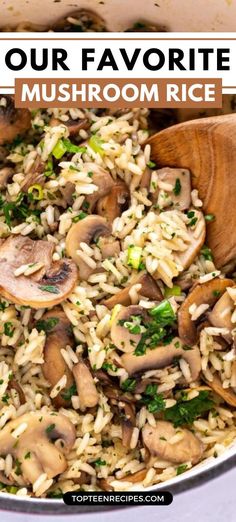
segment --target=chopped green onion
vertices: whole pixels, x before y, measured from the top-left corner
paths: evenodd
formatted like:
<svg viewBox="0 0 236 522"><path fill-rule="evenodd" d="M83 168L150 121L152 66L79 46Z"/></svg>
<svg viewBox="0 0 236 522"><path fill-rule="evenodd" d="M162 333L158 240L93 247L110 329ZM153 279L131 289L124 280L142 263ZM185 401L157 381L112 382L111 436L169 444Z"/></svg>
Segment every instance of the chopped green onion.
<svg viewBox="0 0 236 522"><path fill-rule="evenodd" d="M122 382L121 385L121 389L126 392L134 392L136 385L136 380L131 378L128 378Z"/></svg>
<svg viewBox="0 0 236 522"><path fill-rule="evenodd" d="M152 162L154 161L149 161L147 164L148 167L151 168L155 168L156 167L156 163Z"/></svg>
<svg viewBox="0 0 236 522"><path fill-rule="evenodd" d="M205 215L205 221L210 222L214 221L215 219L215 215L213 214L209 214Z"/></svg>
<svg viewBox="0 0 236 522"><path fill-rule="evenodd" d="M212 261L213 259L212 253L210 248L205 245L204 245L200 251L200 254L205 258L203 259Z"/></svg>
<svg viewBox="0 0 236 522"><path fill-rule="evenodd" d="M100 154L100 156L103 156L105 153L104 148L103 150L102 145L104 142L100 137L95 134L90 137L89 142L88 142L90 147L91 147L93 151Z"/></svg>
<svg viewBox="0 0 236 522"><path fill-rule="evenodd" d="M181 183L179 178L177 178L175 184L174 188L173 189L174 194L177 196L180 194L181 190Z"/></svg>
<svg viewBox="0 0 236 522"><path fill-rule="evenodd" d="M38 201L42 200L44 196L44 192L42 186L39 184L33 184L35 185L31 185L28 190L28 194L33 201Z"/></svg>
<svg viewBox="0 0 236 522"><path fill-rule="evenodd" d="M40 290L45 291L51 293L57 294L61 292L60 291L56 286L50 285L42 285L38 287Z"/></svg>
<svg viewBox="0 0 236 522"><path fill-rule="evenodd" d="M60 159L67 151L66 145L64 143L62 139L59 139L57 143L53 149L52 154L56 159Z"/></svg>
<svg viewBox="0 0 236 522"><path fill-rule="evenodd" d="M183 464L179 465L176 469L176 474L177 476L181 474L187 470L188 469L188 465L186 464Z"/></svg>
<svg viewBox="0 0 236 522"><path fill-rule="evenodd" d="M169 298L173 296L180 296L181 294L181 287L177 285L173 285L173 287L171 288L166 287L164 292L165 298Z"/></svg>
<svg viewBox="0 0 236 522"><path fill-rule="evenodd" d="M162 302L155 307L150 310L149 314L155 318L155 321L161 324L165 325L173 323L176 317L173 309L171 305L168 300L163 300Z"/></svg>
<svg viewBox="0 0 236 522"><path fill-rule="evenodd" d="M68 139L64 139L66 138L62 139L63 144L66 148L66 150L67 152L75 154L76 153L82 153L86 152L87 148L82 146L77 146L79 145L74 144Z"/></svg>
<svg viewBox="0 0 236 522"><path fill-rule="evenodd" d="M139 268L141 262L142 254L142 248L137 246L133 246L133 245L128 247L128 265L131 266L135 269L139 269Z"/></svg>

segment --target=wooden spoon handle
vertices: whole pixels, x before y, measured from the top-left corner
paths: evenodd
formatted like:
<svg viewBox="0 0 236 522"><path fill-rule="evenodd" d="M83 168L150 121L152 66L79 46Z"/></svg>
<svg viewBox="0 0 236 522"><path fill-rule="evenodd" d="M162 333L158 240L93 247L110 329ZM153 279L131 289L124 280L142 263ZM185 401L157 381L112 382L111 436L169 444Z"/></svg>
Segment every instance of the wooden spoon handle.
<svg viewBox="0 0 236 522"><path fill-rule="evenodd" d="M198 190L200 198L203 202L203 208L206 214L212 214L216 217L207 227L207 241L214 255L216 266L221 267L236 257L236 113L224 116L212 117L186 122L170 127L151 137L148 142L151 146L151 156L158 166L181 167L189 169L192 175L192 186Z"/></svg>

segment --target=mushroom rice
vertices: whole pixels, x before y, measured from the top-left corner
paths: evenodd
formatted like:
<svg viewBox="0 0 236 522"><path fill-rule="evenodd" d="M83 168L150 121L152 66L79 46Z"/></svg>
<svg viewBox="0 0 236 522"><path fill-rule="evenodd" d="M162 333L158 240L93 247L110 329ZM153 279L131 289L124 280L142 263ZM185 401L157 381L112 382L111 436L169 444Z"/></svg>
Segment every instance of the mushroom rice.
<svg viewBox="0 0 236 522"><path fill-rule="evenodd" d="M0 327L1 333L0 366L0 486L2 491L24 496L59 498L66 491L122 490L161 483L184 472L208 457L217 458L236 437L236 372L235 334L236 330L236 293L234 263L220 269L215 267L213 255L207 244L207 227L216 216L203 214L201 201L196 190L191 188L191 174L188 170L167 167L160 169L152 162L150 146L145 143L149 134L149 113L147 109L115 111L97 110L16 110L12 98L5 96L0 99Z"/></svg>

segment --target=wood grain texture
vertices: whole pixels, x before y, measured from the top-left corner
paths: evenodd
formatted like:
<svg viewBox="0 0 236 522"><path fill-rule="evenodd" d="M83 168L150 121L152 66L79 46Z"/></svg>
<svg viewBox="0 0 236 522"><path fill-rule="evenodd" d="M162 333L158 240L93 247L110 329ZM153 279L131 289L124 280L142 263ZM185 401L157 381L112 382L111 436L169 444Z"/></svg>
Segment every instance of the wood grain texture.
<svg viewBox="0 0 236 522"><path fill-rule="evenodd" d="M151 157L156 163L158 168L164 166L188 168L192 175L192 187L199 190L199 196L203 202L203 209L206 214L213 213L216 219L207 225L207 242L212 250L217 268L221 267L236 257L236 113L223 116L211 117L182 123L168 128L149 138L148 142L151 146Z"/></svg>

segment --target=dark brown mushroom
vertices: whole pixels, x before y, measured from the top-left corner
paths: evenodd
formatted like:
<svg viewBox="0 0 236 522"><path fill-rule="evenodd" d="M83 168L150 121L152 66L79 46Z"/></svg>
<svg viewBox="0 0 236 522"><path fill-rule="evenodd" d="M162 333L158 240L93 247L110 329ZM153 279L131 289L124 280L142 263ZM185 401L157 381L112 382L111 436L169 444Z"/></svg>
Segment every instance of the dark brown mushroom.
<svg viewBox="0 0 236 522"><path fill-rule="evenodd" d="M199 438L193 434L190 430L183 428L177 428L175 429L171 422L164 421L157 421L155 428L147 424L143 427L142 432L143 442L148 449L151 455L158 457L172 463L182 463L190 461L193 465L200 461L203 453L203 445ZM180 440L173 442L170 440L181 431L183 436Z"/></svg>
<svg viewBox="0 0 236 522"><path fill-rule="evenodd" d="M119 255L120 251L120 242L112 237L100 237L99 240L98 245L101 251L102 257L102 259L106 259L111 257L115 257Z"/></svg>
<svg viewBox="0 0 236 522"><path fill-rule="evenodd" d="M46 180L46 178L44 174L45 168L45 163L42 161L40 156L37 156L32 166L25 176L21 186L21 188L23 192L27 192L30 186L34 185L35 184L39 184L43 186Z"/></svg>
<svg viewBox="0 0 236 522"><path fill-rule="evenodd" d="M14 303L35 308L41 308L53 306L64 300L72 291L77 281L77 272L76 265L70 260L65 258L56 262L52 262L53 244L47 241L33 240L24 236L11 236L0 245L0 294L8 300ZM39 263L42 267L38 271L28 276L23 275L16 276L14 271L23 265L30 267Z"/></svg>
<svg viewBox="0 0 236 522"><path fill-rule="evenodd" d="M196 229L191 229L191 227L188 227L188 231L189 241L187 248L182 252L177 252L176 257L181 264L184 270L188 268L192 263L200 251L204 243L206 235L206 226L205 219L203 213L198 210L194 209L190 209L190 213L191 212L194 219L197 219Z"/></svg>
<svg viewBox="0 0 236 522"><path fill-rule="evenodd" d="M208 319L213 326L221 328L226 328L230 330L234 329L234 325L231 320L232 314L234 310L234 303L230 296L227 290L220 298L216 303L211 311L208 315Z"/></svg>
<svg viewBox="0 0 236 522"><path fill-rule="evenodd" d="M170 344L156 347L156 348L147 350L144 355L136 356L135 353L126 353L122 355L121 360L124 367L129 375L147 371L153 369L159 369L171 365L177 359L183 358L188 363L191 374L191 381L197 380L201 370L201 358L199 348L194 345L190 350L188 346L187 348L176 336Z"/></svg>
<svg viewBox="0 0 236 522"><path fill-rule="evenodd" d="M93 273L94 269L89 266L78 254L77 252L80 248L80 243L85 243L89 245L94 241L98 240L99 236L108 236L111 232L110 227L106 220L100 216L94 215L90 215L83 219L79 221L72 226L69 231L66 238L66 251L68 256L70 256L77 265L79 269L79 273L80 279L85 280Z"/></svg>
<svg viewBox="0 0 236 522"><path fill-rule="evenodd" d="M17 136L23 134L30 128L31 124L31 115L29 109L16 109L14 103L14 99L9 95L4 95L4 99L6 100L5 105L0 105L0 146L8 142L12 142Z"/></svg>
<svg viewBox="0 0 236 522"><path fill-rule="evenodd" d="M202 284L197 284L188 295L185 300L180 307L178 311L178 323L179 335L182 341L190 346L197 342L198 336L196 325L196 323L191 319L191 315L189 311L189 307L193 304L199 305L204 304L214 305L225 291L227 287L233 286L234 282L229 279L222 279L216 278Z"/></svg>
<svg viewBox="0 0 236 522"><path fill-rule="evenodd" d="M126 210L128 202L130 197L130 193L128 187L124 182L121 181L114 184L108 194L102 197L98 200L97 207L97 213L101 216L105 217L109 223L113 223L114 219L120 216L124 210Z"/></svg>
<svg viewBox="0 0 236 522"><path fill-rule="evenodd" d="M70 407L71 403L71 395L70 390L74 383L74 379L71 371L67 365L60 350L68 345L73 348L75 344L70 322L67 317L61 309L56 308L45 313L39 323L46 324L46 340L44 350L44 362L42 366L42 371L44 376L50 384L52 389L65 374L67 379L65 388L53 399L53 402L57 408L64 407Z"/></svg>
<svg viewBox="0 0 236 522"><path fill-rule="evenodd" d="M219 376L215 374L212 381L207 380L204 376L204 379L212 390L219 396L228 404L234 408L236 408L236 394L235 394L233 389L231 388L224 388L222 384L221 380Z"/></svg>
<svg viewBox="0 0 236 522"><path fill-rule="evenodd" d="M66 121L61 122L63 121L56 119L54 116L50 121L50 126L54 127L62 124L66 126L68 128L69 134L70 136L74 136L78 135L80 130L88 130L91 124L91 122L88 118L78 119L72 119L72 118Z"/></svg>
<svg viewBox="0 0 236 522"><path fill-rule="evenodd" d="M14 389L17 393L19 397L20 404L22 405L26 403L26 400L25 395L23 391L21 386L20 385L15 379L10 379L8 385L8 389Z"/></svg>
<svg viewBox="0 0 236 522"><path fill-rule="evenodd" d="M14 173L14 169L10 167L4 167L0 169L0 190L6 188L7 184L10 180L12 177Z"/></svg>
<svg viewBox="0 0 236 522"><path fill-rule="evenodd" d="M91 172L92 177L91 177L93 185L96 185L97 189L96 191L86 197L86 204L87 202L89 212L91 213L95 211L98 201L105 196L110 193L111 189L114 187L115 183L109 172L99 165L92 163L86 163L86 168L88 172Z"/></svg>
<svg viewBox="0 0 236 522"><path fill-rule="evenodd" d="M141 273L133 279L132 278L132 283L113 296L107 299L102 303L111 310L116 304L120 304L124 306L128 306L131 305L131 300L129 292L133 285L141 284L142 286L139 292L140 296L146 297L153 301L161 301L163 298L162 294L157 282L152 277L152 276L146 273Z"/></svg>

